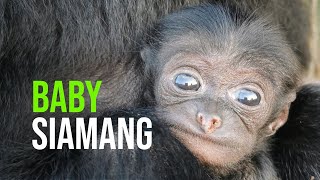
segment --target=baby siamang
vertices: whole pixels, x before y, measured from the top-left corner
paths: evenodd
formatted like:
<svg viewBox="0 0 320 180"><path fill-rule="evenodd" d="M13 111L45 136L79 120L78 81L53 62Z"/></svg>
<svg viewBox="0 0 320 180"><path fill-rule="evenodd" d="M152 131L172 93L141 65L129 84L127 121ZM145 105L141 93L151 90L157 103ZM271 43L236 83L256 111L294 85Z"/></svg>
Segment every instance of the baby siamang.
<svg viewBox="0 0 320 180"><path fill-rule="evenodd" d="M301 67L298 60L278 28L264 17L243 11L241 13L231 8L220 6L204 5L185 9L167 16L151 31L141 55L146 65L146 71L154 85L149 96L155 99L156 112L168 125L177 138L205 165L219 178L236 179L277 179L280 168L276 169L270 154L273 134L286 123L291 103L295 100L300 78ZM315 167L313 174L320 173Z"/></svg>
<svg viewBox="0 0 320 180"><path fill-rule="evenodd" d="M200 179L261 178L319 178L319 151L317 114L320 110L318 85L302 88L289 111L290 104L294 99L300 73L308 63L308 55L306 47L309 18L300 0L277 3L270 1L225 1L219 6L204 6L186 9L168 16L154 27L154 21L175 9L200 3L196 1L169 1L165 3L154 1L47 1L5 0L0 3L0 145L0 179L94 178L141 179L157 178L161 179L184 178ZM148 150L71 150L67 148L60 150L35 150L30 143L35 136L31 126L33 117L67 116L61 113L41 113L37 114L32 112L32 80L44 80L52 84L56 80L68 81L73 79L86 80L104 80L97 101L98 115L117 117L136 117L147 116L153 120L153 146ZM291 18L289 12L300 12L297 18ZM277 26L284 27L288 33L282 35ZM265 15L271 12L277 12L265 18L261 18L258 13ZM293 45L295 53L290 48L284 37ZM78 116L90 116L90 112L85 111ZM270 137L279 128L273 141ZM147 34L147 29L154 29L151 34ZM154 106L156 110L149 110L148 106ZM303 57L299 62L295 55ZM301 18L306 25L301 27ZM289 112L288 122L281 128L286 121ZM295 42L297 34L301 37ZM111 109L129 109L121 111ZM283 8L289 4L291 8ZM306 107L300 110L300 106Z"/></svg>

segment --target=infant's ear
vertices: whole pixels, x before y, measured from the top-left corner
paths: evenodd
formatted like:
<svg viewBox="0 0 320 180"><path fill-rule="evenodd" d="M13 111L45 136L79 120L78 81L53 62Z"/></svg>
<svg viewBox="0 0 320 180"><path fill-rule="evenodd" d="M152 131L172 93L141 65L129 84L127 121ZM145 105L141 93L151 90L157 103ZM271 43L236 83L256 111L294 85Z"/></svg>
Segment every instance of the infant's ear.
<svg viewBox="0 0 320 180"><path fill-rule="evenodd" d="M145 47L140 51L140 55L145 65L145 72L154 74L158 73L155 71L161 69L158 65L158 62L156 58L156 54L155 50L148 46L146 47Z"/></svg>
<svg viewBox="0 0 320 180"><path fill-rule="evenodd" d="M295 91L294 93L291 93L288 97L288 99L289 107L291 103L296 100L296 97L297 95Z"/></svg>
<svg viewBox="0 0 320 180"><path fill-rule="evenodd" d="M269 124L266 131L266 135L269 136L270 136L276 133L276 131L286 123L288 118L290 106L292 102L296 99L296 93L294 92L295 93L291 93L288 95L286 104L283 108L278 116L273 122Z"/></svg>
<svg viewBox="0 0 320 180"><path fill-rule="evenodd" d="M151 48L149 47L145 47L140 51L140 55L144 62L147 63L148 63L149 60L153 58L153 54Z"/></svg>
<svg viewBox="0 0 320 180"><path fill-rule="evenodd" d="M266 132L266 136L270 136L275 134L277 130L281 127L287 122L289 111L290 104L287 105L283 108L278 116L273 122L268 125Z"/></svg>

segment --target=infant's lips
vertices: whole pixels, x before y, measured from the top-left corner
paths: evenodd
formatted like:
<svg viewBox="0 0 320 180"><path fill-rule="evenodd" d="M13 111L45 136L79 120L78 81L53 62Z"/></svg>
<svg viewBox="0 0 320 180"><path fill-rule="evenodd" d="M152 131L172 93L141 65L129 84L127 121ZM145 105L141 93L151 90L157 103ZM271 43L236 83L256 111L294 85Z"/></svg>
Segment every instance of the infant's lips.
<svg viewBox="0 0 320 180"><path fill-rule="evenodd" d="M187 138L191 138L198 139L198 141L202 141L201 140L209 142L207 143L212 143L218 146L221 146L227 148L236 148L238 147L237 143L232 140L228 139L230 138L221 137L217 137L212 133L207 134L202 132L202 130L198 129L198 132L193 131L189 129L182 127L172 126L174 132L181 135L180 137L183 136L192 136ZM182 132L182 136L181 134Z"/></svg>

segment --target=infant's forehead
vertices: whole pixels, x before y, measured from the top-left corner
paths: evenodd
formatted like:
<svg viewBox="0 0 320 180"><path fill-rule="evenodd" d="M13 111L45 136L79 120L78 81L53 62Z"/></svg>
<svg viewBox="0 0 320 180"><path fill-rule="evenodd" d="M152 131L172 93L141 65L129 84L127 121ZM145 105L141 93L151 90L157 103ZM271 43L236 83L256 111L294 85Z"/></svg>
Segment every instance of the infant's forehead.
<svg viewBox="0 0 320 180"><path fill-rule="evenodd" d="M255 49L246 49L246 47L242 47L236 48L230 46L225 48L217 48L212 44L207 44L203 41L196 38L188 38L183 37L183 38L175 40L174 39L169 42L163 43L157 55L157 59L163 64L171 63L175 64L179 64L183 65L183 63L206 67L213 67L217 70L217 67L224 67L229 69L244 68L258 69L261 71L272 73L272 71L281 69L285 64L296 64L296 60L295 56L290 53L290 50L286 55L284 51L277 54L273 54L276 52L266 52L265 50Z"/></svg>

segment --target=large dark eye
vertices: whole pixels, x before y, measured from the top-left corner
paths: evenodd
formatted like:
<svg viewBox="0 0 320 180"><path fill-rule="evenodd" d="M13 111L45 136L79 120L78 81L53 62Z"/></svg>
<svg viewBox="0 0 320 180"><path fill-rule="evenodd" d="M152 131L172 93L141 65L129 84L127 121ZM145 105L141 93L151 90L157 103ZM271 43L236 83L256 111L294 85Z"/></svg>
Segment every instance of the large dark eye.
<svg viewBox="0 0 320 180"><path fill-rule="evenodd" d="M174 82L176 86L183 90L191 90L196 91L200 88L200 84L198 80L196 78L189 74L184 74L184 73L182 74L178 74L176 77L175 82Z"/></svg>
<svg viewBox="0 0 320 180"><path fill-rule="evenodd" d="M260 104L261 98L260 94L254 91L247 89L240 89L236 91L234 95L235 100L236 100L241 103L248 106L256 106Z"/></svg>

